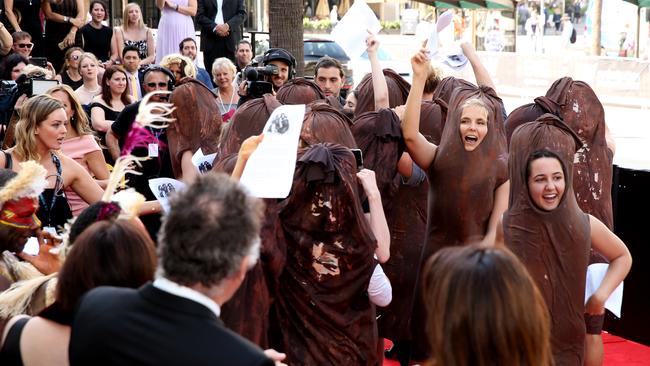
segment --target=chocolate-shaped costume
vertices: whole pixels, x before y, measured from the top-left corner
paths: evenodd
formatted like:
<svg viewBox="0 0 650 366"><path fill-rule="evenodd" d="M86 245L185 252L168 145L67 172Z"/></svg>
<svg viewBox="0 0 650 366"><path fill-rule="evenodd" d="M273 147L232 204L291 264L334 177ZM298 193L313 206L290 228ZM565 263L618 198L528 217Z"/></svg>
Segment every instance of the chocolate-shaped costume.
<svg viewBox="0 0 650 366"><path fill-rule="evenodd" d="M389 103L389 107L393 108L397 106L406 104L407 97L410 90L410 84L397 73L391 69L383 69L383 73L385 77L388 89ZM355 110L355 115L359 115L362 113L375 110L374 92L371 74L367 74L362 80L357 87L357 102Z"/></svg>
<svg viewBox="0 0 650 366"><path fill-rule="evenodd" d="M376 241L364 216L359 199L355 159L348 147L328 143L313 145L300 152L291 193L283 202L280 214L287 242L287 263L279 284L278 297L275 304L278 311L283 342L282 350L288 355L285 362L291 365L378 365L375 314L367 295L368 284L376 263L373 257L376 246Z"/></svg>
<svg viewBox="0 0 650 366"><path fill-rule="evenodd" d="M180 85L176 86L170 97L170 102L174 104L176 108L171 116L176 120L167 128L167 135L173 171L176 178L182 174L181 163L182 154L189 149L193 154L199 147L205 155L216 152L221 131L222 120L221 115L215 101L215 94L198 80L190 78L184 78Z"/></svg>
<svg viewBox="0 0 650 366"><path fill-rule="evenodd" d="M448 104L451 102L451 98L453 93L456 88L462 87L471 88L475 88L475 85L468 81L460 78L450 76L442 79L438 84L433 94L433 101L437 98L442 100Z"/></svg>
<svg viewBox="0 0 650 366"><path fill-rule="evenodd" d="M279 102L283 104L297 105L300 104L308 104L316 100L324 99L325 95L321 88L313 81L302 78L295 78L288 81L278 89L276 97Z"/></svg>
<svg viewBox="0 0 650 366"><path fill-rule="evenodd" d="M350 121L342 112L323 101L317 101L307 105L302 127L300 137L304 145L312 145L327 142L340 144L349 148L356 148L357 145L350 129Z"/></svg>
<svg viewBox="0 0 650 366"><path fill-rule="evenodd" d="M539 288L549 310L551 322L551 342L555 365L583 365L585 328L584 317L584 300L586 273L591 243L589 217L579 207L576 200L571 179L565 179L565 190L559 206L551 211L540 210L533 202L528 192L526 171L529 157L535 151L546 148L560 157L566 177L572 177L574 154L580 143L569 127L562 123L556 116L545 114L534 122L527 123L516 129L511 139L509 165L510 186L509 209L503 214L503 226L505 243L518 257L526 267Z"/></svg>
<svg viewBox="0 0 650 366"><path fill-rule="evenodd" d="M272 322L269 312L276 292L277 282L284 266L286 251L283 234L278 213L278 204L276 200L265 199L265 212L260 234L261 242L260 260L248 273L240 287L230 300L222 306L221 318L228 328L245 337L263 348L268 347L268 332ZM230 122L225 125L220 141L218 161L214 165L214 170L231 173L237 159L237 153L243 141L248 137L262 133L264 126L274 109L281 105L272 94L267 94L260 98L252 99L238 108Z"/></svg>

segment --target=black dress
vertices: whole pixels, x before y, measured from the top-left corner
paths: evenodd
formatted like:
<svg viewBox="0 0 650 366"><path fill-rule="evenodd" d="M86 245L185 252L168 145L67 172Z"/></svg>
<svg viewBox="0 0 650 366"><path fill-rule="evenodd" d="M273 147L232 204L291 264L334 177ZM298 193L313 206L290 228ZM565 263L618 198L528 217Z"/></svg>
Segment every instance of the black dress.
<svg viewBox="0 0 650 366"><path fill-rule="evenodd" d="M62 42L69 32L72 27L72 23L61 23L53 21L48 21L47 23L44 41L44 45L47 49L47 55L48 59L53 65L55 70L58 70L62 67L65 53L68 47L64 48L63 50L58 47L59 43ZM77 6L75 0L63 0L60 4L50 3L51 11L58 14L72 18L77 17ZM77 31L74 46L81 47L83 42L81 32Z"/></svg>
<svg viewBox="0 0 650 366"><path fill-rule="evenodd" d="M92 53L101 61L106 63L110 58L111 39L114 31L109 27L103 25L99 30L95 28L89 23L81 27L80 31L83 37L84 43L83 51Z"/></svg>
<svg viewBox="0 0 650 366"><path fill-rule="evenodd" d="M34 46L31 55L36 57L43 56L46 54L42 40L42 36L43 30L39 14L41 6L41 0L14 0L13 11L17 18L20 13L20 20L19 25L22 31L28 32L31 35ZM11 34L15 31L9 22L3 9L2 20Z"/></svg>
<svg viewBox="0 0 650 366"><path fill-rule="evenodd" d="M74 90L78 89L79 88L83 85L83 78L78 79L80 80L75 81L71 79L66 70L60 74L61 76L62 84L68 85L69 86Z"/></svg>
<svg viewBox="0 0 650 366"><path fill-rule="evenodd" d="M96 107L100 108L104 111L105 115L105 119L111 121L115 121L120 112L116 111L105 105L98 102L94 102L90 104L90 110ZM102 151L106 162L111 165L115 162L106 147L106 133L104 132L98 131L94 130L100 138L100 146L102 147Z"/></svg>
<svg viewBox="0 0 650 366"><path fill-rule="evenodd" d="M42 227L55 227L59 233L65 224L73 215L64 192L61 163L59 158L52 153L52 160L57 170L55 188L46 188L39 197L39 207L36 214L42 224Z"/></svg>

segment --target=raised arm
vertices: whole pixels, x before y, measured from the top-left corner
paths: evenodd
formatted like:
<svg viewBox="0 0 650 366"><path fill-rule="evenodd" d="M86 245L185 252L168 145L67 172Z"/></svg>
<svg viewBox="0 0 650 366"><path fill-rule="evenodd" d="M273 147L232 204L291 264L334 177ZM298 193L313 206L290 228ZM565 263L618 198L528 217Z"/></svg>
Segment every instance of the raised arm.
<svg viewBox="0 0 650 366"><path fill-rule="evenodd" d="M631 267L632 262L632 258L625 244L599 220L593 216L589 215L591 230L591 236L592 248L602 254L609 262L609 266L601 284L598 288L587 301L585 312L594 315L602 314L604 311L604 304L611 294L627 275Z"/></svg>
<svg viewBox="0 0 650 366"><path fill-rule="evenodd" d="M370 61L372 81L374 96L375 110L378 110L382 108L389 108L389 101L388 90L386 80L377 55L379 45L379 41L369 32L369 36L366 41L367 49L367 53Z"/></svg>
<svg viewBox="0 0 650 366"><path fill-rule="evenodd" d="M4 7L6 14L7 18L11 24L15 31L21 31L21 29L18 21L13 9L14 5L14 0L4 0Z"/></svg>
<svg viewBox="0 0 650 366"><path fill-rule="evenodd" d="M427 170L434 158L437 146L427 141L425 137L419 132L420 114L423 91L429 68L428 66L429 60L426 48L422 48L418 53L411 58L411 62L414 74L413 78L413 82L407 99L406 108L401 124L401 130L407 146L407 150L411 157L423 170Z"/></svg>
<svg viewBox="0 0 650 366"><path fill-rule="evenodd" d="M256 149L259 144L263 139L263 134L255 136L252 136L246 139L242 144L238 153L236 164L230 177L238 181L241 177L244 169L246 165L247 161L251 155Z"/></svg>
<svg viewBox="0 0 650 366"><path fill-rule="evenodd" d="M357 174L366 194L368 200L370 212L365 215L368 222L377 241L377 248L375 254L380 263L385 263L390 257L390 234L384 212L380 193L377 187L375 175L374 171L367 169L361 169Z"/></svg>
<svg viewBox="0 0 650 366"><path fill-rule="evenodd" d="M11 35L8 31L4 25L4 24L0 23L0 55L7 55L11 50L13 42Z"/></svg>
<svg viewBox="0 0 650 366"><path fill-rule="evenodd" d="M468 59L471 65L478 85L481 86L488 86L496 91L495 86L487 70L483 65L479 57L474 48L471 44L467 42L462 42L461 47L463 52Z"/></svg>

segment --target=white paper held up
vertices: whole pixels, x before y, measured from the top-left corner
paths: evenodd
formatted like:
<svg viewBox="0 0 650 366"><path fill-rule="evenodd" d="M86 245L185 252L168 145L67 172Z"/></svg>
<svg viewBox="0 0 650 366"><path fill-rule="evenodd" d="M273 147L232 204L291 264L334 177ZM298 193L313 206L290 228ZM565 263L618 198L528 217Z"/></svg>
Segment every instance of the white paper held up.
<svg viewBox="0 0 650 366"><path fill-rule="evenodd" d="M595 263L588 266L585 291L585 305L589 298L598 288L602 282L609 265L605 263ZM623 296L623 290L624 286L622 281L617 288L612 293L605 303L605 308L606 308L619 318L621 317L621 311Z"/></svg>
<svg viewBox="0 0 650 366"><path fill-rule="evenodd" d="M204 155L200 147L193 155L191 160L193 164L202 175L208 172L212 169L212 165L216 157L217 153L213 153L208 155Z"/></svg>
<svg viewBox="0 0 650 366"><path fill-rule="evenodd" d="M366 40L368 36L368 31L374 35L378 33L381 29L381 25L375 14L366 3L365 0L357 0L349 9L345 15L337 24L331 32L332 39L341 46L350 59L354 60L360 57L366 50Z"/></svg>
<svg viewBox="0 0 650 366"><path fill-rule="evenodd" d="M160 203L165 213L169 212L170 207L169 200L170 195L174 194L175 192L184 190L186 188L186 184L180 181L174 179L168 178L155 178L148 181L150 189Z"/></svg>
<svg viewBox="0 0 650 366"><path fill-rule="evenodd" d="M305 112L305 105L284 105L275 109L264 127L264 138L249 158L244 169L240 182L246 188L252 196L262 198L287 198L292 185L296 162L299 137Z"/></svg>
<svg viewBox="0 0 650 366"><path fill-rule="evenodd" d="M29 237L23 249L23 253L33 256L39 255L40 247L37 237Z"/></svg>

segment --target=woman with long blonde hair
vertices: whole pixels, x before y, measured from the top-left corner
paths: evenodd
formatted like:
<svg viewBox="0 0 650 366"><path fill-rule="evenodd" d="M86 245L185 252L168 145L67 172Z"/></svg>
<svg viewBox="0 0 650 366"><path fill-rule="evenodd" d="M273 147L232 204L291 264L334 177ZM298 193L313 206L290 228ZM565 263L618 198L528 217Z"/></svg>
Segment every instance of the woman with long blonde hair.
<svg viewBox="0 0 650 366"><path fill-rule="evenodd" d="M72 215L64 190L69 187L87 203L93 203L99 200L103 193L101 188L81 165L60 151L67 134L66 124L68 120L64 104L48 95L40 95L32 98L26 102L21 110L21 116L16 126L16 146L0 154L0 166L17 172L21 169L18 163L29 160L34 160L43 166L48 172L46 189L39 197L40 206L37 214L43 227L48 227L55 231L57 227L62 227Z"/></svg>
<svg viewBox="0 0 650 366"><path fill-rule="evenodd" d="M87 172L97 181L100 186L104 187L105 183L109 176L109 171L101 148L98 143L97 138L89 125L88 118L72 89L66 85L59 85L49 90L47 94L58 100L63 104L66 111L67 121L67 133L61 147L64 154L73 159L86 169ZM69 187L65 192L74 217L78 215L81 211L89 205L71 189Z"/></svg>
<svg viewBox="0 0 650 366"><path fill-rule="evenodd" d="M121 26L116 27L113 33L113 39L114 45L118 50L117 54L121 56L124 46L134 46L139 49L140 60L140 65L152 64L155 60L155 45L151 29L147 27L142 18L142 14L140 6L136 3L130 3L125 6Z"/></svg>

